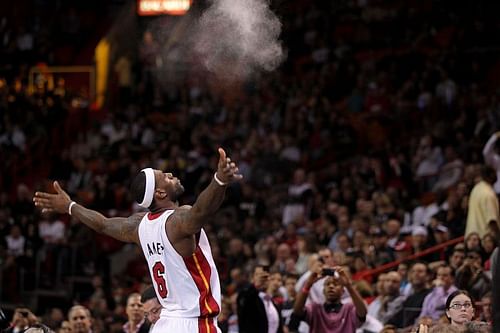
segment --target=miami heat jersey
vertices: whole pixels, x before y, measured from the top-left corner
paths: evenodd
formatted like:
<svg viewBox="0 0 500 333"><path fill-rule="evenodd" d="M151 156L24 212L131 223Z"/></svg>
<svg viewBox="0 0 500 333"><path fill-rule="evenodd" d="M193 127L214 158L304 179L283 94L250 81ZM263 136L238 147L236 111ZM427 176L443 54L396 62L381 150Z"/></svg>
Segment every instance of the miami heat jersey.
<svg viewBox="0 0 500 333"><path fill-rule="evenodd" d="M163 308L162 316L182 318L199 318L199 325L207 326L207 332L213 332L208 326L212 326L215 321L214 317L220 313L221 295L220 284L218 274L212 255L207 236L202 229L195 252L190 257L183 257L177 253L167 236L165 225L169 216L175 211L169 210L162 213L156 214L149 213L144 216L139 226L139 238L144 255L147 260L150 274L159 301Z"/></svg>

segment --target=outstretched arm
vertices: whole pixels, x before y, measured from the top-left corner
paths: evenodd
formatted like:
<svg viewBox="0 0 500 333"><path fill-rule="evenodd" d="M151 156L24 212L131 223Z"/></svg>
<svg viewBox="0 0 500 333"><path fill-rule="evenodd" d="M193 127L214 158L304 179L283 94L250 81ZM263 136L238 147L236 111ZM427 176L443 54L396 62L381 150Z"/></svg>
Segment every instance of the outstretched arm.
<svg viewBox="0 0 500 333"><path fill-rule="evenodd" d="M139 244L138 233L138 226L145 213L135 214L127 218L118 217L112 218L108 218L96 211L88 209L81 205L71 203L73 202L67 193L62 189L56 180L53 184L56 193L54 194L43 192L36 192L33 200L36 206L42 208L42 212L70 213L74 217L89 227L98 232L109 236L124 242L133 242ZM71 204L71 213L70 211Z"/></svg>
<svg viewBox="0 0 500 333"><path fill-rule="evenodd" d="M171 226L171 232L168 232L173 241L188 237L198 233L201 229L208 216L214 214L223 202L227 184L242 179L242 175L238 173L238 168L234 162L228 157L223 149L219 147L219 159L217 171L211 182L205 190L201 192L191 209L185 210L177 210L171 218L172 223L166 224ZM215 176L222 183L221 185L215 180Z"/></svg>
<svg viewBox="0 0 500 333"><path fill-rule="evenodd" d="M72 208L72 215L83 223L97 232L107 235L120 241L139 244L138 231L138 227L141 220L145 213L137 213L126 218L122 217L118 217L108 218L96 211L88 209L81 205L75 204Z"/></svg>

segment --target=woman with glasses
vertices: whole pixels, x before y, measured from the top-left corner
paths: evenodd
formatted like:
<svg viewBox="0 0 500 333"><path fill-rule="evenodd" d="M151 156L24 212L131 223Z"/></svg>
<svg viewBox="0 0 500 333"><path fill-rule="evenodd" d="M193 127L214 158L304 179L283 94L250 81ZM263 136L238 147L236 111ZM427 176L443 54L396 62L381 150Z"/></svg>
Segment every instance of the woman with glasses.
<svg viewBox="0 0 500 333"><path fill-rule="evenodd" d="M450 322L452 326L456 326L461 328L465 328L465 325L473 319L474 315L474 304L470 296L467 291L463 290L457 290L448 297L446 301L446 315Z"/></svg>

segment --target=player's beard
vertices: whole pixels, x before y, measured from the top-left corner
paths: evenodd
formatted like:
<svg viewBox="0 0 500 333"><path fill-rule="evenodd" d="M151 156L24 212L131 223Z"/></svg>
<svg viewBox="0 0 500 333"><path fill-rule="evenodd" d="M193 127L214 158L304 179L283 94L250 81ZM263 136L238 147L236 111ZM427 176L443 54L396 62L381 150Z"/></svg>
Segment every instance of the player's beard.
<svg viewBox="0 0 500 333"><path fill-rule="evenodd" d="M182 184L178 183L174 189L170 194L169 192L169 197L170 197L172 202L174 202L178 201L179 197L183 194L185 190Z"/></svg>

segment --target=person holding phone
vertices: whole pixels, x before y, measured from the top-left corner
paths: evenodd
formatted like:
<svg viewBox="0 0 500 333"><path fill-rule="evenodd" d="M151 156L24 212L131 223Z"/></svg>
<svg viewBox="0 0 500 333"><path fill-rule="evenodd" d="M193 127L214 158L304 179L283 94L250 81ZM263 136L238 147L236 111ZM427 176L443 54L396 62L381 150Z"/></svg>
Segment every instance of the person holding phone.
<svg viewBox="0 0 500 333"><path fill-rule="evenodd" d="M353 333L365 322L367 313L367 308L362 298L359 293L354 287L350 278L344 268L339 266L331 268L318 267L312 274L311 274L301 290L298 294L294 306L293 315L307 322L310 327L310 333L341 333ZM317 303L313 302L307 305L306 302L309 292L314 283L324 277L326 277L323 290L325 298L325 303ZM341 304L341 297L345 287L352 298L352 303Z"/></svg>
<svg viewBox="0 0 500 333"><path fill-rule="evenodd" d="M299 279L296 284L295 288L297 293L302 289L312 273L318 269L318 267L332 267L336 266L334 257L333 252L330 248L324 247L319 250L317 254L312 255L308 264L309 268ZM323 303L325 300L323 289L324 291L324 284L325 276L323 276L315 282L311 288L307 298L307 303L312 302L319 303ZM347 295L343 295L343 298L348 296Z"/></svg>

